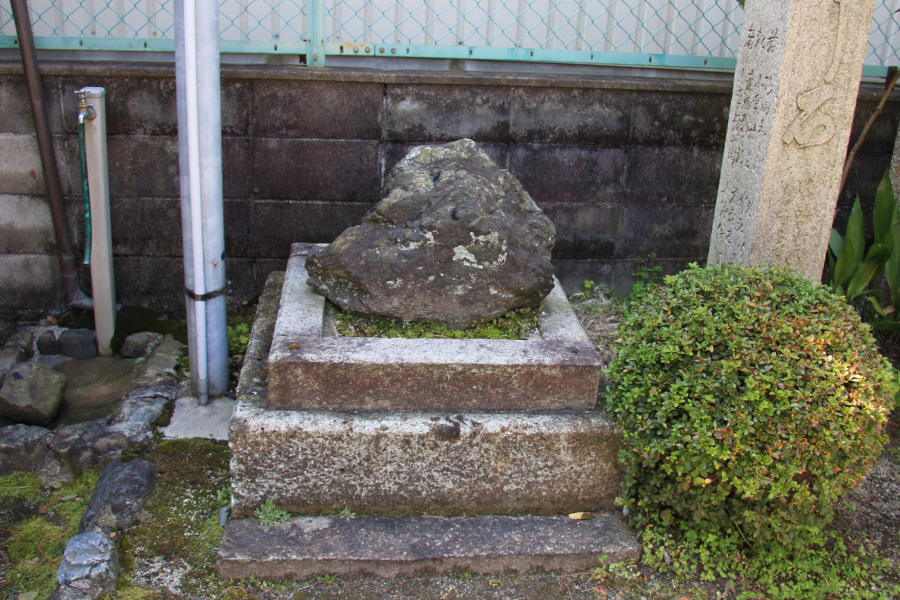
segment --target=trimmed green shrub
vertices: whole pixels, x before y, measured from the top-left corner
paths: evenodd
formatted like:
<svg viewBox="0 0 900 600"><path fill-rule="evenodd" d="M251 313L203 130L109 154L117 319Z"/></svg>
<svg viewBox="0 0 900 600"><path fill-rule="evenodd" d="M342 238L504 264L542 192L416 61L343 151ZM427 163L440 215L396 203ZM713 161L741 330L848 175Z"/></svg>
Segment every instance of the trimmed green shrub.
<svg viewBox="0 0 900 600"><path fill-rule="evenodd" d="M825 544L824 526L832 520L832 502L848 489L858 484L876 458L885 440L882 430L889 409L891 368L878 353L870 332L847 302L825 288L776 267L763 270L733 266L691 267L638 297L620 326L615 359L609 371L608 406L623 426L625 442L621 457L625 466L623 503L633 525L644 528L644 540L675 542L670 549L645 545L645 556L712 577L731 573L746 553L763 548L776 549L783 561L795 552ZM686 551L673 554L678 543Z"/></svg>

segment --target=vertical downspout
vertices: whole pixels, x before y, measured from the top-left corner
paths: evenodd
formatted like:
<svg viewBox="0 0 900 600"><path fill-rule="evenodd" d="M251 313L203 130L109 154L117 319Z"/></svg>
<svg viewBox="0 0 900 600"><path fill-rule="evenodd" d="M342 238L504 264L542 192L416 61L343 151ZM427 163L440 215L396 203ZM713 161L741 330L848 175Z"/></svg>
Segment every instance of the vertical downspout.
<svg viewBox="0 0 900 600"><path fill-rule="evenodd" d="M77 268L69 226L64 206L60 181L44 101L41 77L38 67L29 13L26 0L11 0L11 6L14 18L28 91L50 209L54 227L60 262L65 302L69 306L87 309L92 308L92 301L79 289Z"/></svg>
<svg viewBox="0 0 900 600"><path fill-rule="evenodd" d="M221 101L219 4L217 0L197 0L197 32L198 84L199 121L203 218L203 244L205 289L209 298L206 302L209 392L211 397L221 397L228 391L229 373L228 362L225 254L224 222Z"/></svg>
<svg viewBox="0 0 900 600"><path fill-rule="evenodd" d="M186 303L193 392L204 405L210 396L222 396L227 389L228 369L225 298L224 231L222 180L220 91L218 39L218 6L215 0L176 0L176 85L178 109L179 148Z"/></svg>

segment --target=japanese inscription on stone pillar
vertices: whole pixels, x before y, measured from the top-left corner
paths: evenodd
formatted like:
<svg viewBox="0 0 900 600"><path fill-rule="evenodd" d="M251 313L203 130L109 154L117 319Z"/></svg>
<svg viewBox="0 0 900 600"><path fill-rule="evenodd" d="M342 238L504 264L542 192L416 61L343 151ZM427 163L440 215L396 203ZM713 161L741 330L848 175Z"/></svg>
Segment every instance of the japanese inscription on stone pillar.
<svg viewBox="0 0 900 600"><path fill-rule="evenodd" d="M709 263L772 264L787 266L813 280L820 279L857 96L874 0L748 0L738 61L709 254Z"/></svg>

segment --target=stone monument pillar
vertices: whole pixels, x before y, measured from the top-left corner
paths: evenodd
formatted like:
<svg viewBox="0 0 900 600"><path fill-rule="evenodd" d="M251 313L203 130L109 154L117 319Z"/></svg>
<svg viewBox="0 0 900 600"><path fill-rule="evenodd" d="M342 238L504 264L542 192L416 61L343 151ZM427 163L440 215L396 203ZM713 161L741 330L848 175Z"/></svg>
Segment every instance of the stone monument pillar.
<svg viewBox="0 0 900 600"><path fill-rule="evenodd" d="M708 260L709 264L785 265L810 279L819 280L821 276L850 133L875 0L747 0Z"/></svg>

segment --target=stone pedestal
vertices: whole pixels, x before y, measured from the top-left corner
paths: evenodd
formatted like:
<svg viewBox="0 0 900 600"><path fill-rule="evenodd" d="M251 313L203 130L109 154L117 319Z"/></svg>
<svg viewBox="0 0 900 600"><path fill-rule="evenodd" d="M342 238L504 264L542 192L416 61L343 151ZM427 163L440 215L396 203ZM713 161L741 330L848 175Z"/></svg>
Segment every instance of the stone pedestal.
<svg viewBox="0 0 900 600"><path fill-rule="evenodd" d="M752 0L747 2L708 260L709 264L724 263L788 266L812 280L820 279L839 189L842 168L846 154L874 4L873 0Z"/></svg>
<svg viewBox="0 0 900 600"><path fill-rule="evenodd" d="M304 264L311 247L295 243L284 278L277 319L268 341L254 340L246 355L251 359L261 345L267 349L265 398L240 393L230 426L233 515L246 518L269 499L281 508L304 514L334 513L348 506L363 513L384 515L433 514L551 514L614 509L621 473L617 458L622 432L597 406L600 366L590 342L559 287L545 300L537 340L363 339L328 336L323 299L309 288ZM241 384L252 377L242 372Z"/></svg>
<svg viewBox="0 0 900 600"><path fill-rule="evenodd" d="M469 570L473 572L587 569L605 555L616 560L637 555L638 546L616 511L579 523L557 515L581 511L611 511L621 490L622 469L617 459L623 432L596 406L599 366L588 339L560 290L546 299L538 338L493 345L484 353L485 340L363 340L378 347L359 349L359 340L326 336L322 298L308 292L304 264L308 247L295 244L285 276L271 275L260 301L237 392L237 404L230 424L232 520L227 524L217 562L221 577L306 577L324 573L392 575ZM262 527L252 515L269 500L279 508L304 515L269 531ZM358 512L360 517L346 522L331 516L343 512ZM327 341L332 351L320 351Z"/></svg>

